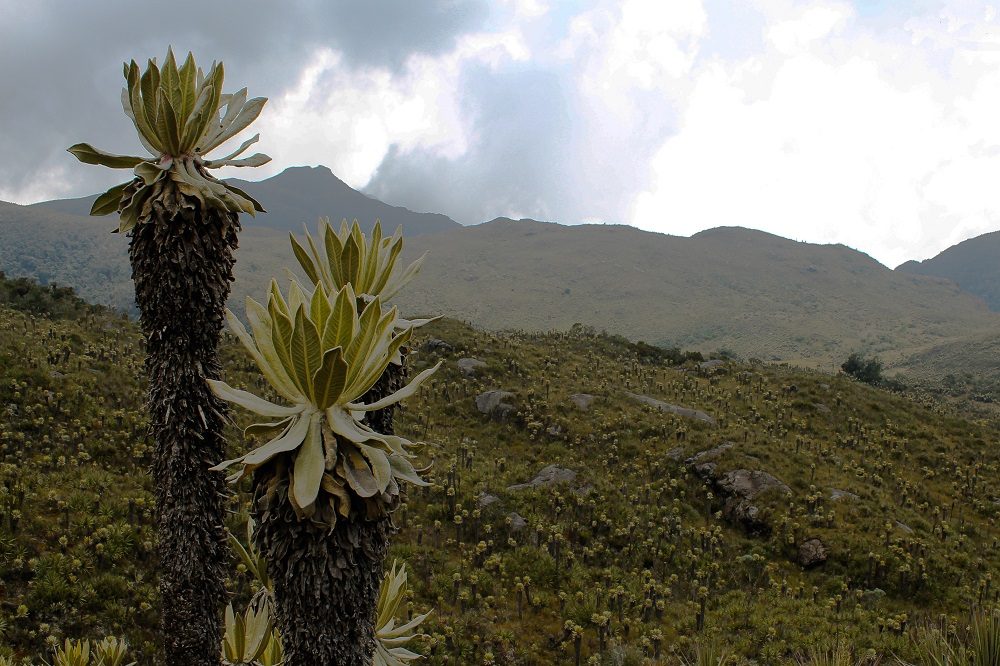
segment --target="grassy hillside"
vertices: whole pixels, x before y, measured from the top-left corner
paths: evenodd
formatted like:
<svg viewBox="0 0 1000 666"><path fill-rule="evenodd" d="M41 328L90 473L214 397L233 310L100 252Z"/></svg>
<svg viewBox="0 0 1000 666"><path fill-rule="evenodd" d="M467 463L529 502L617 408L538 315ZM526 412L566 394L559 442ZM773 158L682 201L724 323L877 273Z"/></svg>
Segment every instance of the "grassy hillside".
<svg viewBox="0 0 1000 666"><path fill-rule="evenodd" d="M616 226L564 226L528 221L513 222L508 220L409 239L408 254L432 252L421 278L402 296L401 305L409 312L446 311L461 319L490 329L559 330L580 323L657 344L710 351L728 350L744 358L787 361L813 367L836 368L851 351L878 354L891 365L934 346L1000 329L1000 316L987 310L983 303L942 279L891 271L865 255L841 246L808 245L745 229L717 229L683 239ZM110 233L110 221L50 213L39 209L0 203L0 271L76 287L86 299L133 313L126 239ZM248 219L240 242L233 302L240 305L245 294L256 293L291 260L286 235Z"/></svg>
<svg viewBox="0 0 1000 666"><path fill-rule="evenodd" d="M909 261L897 267L896 271L944 278L958 284L963 290L980 297L995 311L1000 311L1000 231L982 235L962 242L945 250L936 256L921 262Z"/></svg>
<svg viewBox="0 0 1000 666"><path fill-rule="evenodd" d="M988 406L994 411L1000 411L1000 333L993 332L957 341L933 346L907 359L894 369L908 384L934 392L937 397L957 403L962 409L981 409Z"/></svg>
<svg viewBox="0 0 1000 666"><path fill-rule="evenodd" d="M721 228L682 238L644 232L628 227L587 226L570 227L527 221L499 221L449 234L447 238L417 238L411 244L415 252L430 248L433 256L420 280L407 293L403 302L419 310L437 307L489 328L520 327L531 329L566 329L576 321L653 343L711 350L728 349L741 356L832 367L855 349L879 354L890 362L927 343L952 339L979 330L997 330L1000 319L975 299L933 279L894 273L865 255L843 246L810 245L743 228Z"/></svg>
<svg viewBox="0 0 1000 666"><path fill-rule="evenodd" d="M407 561L414 592L410 610L434 609L421 648L431 664L573 664L578 649L583 663L638 664L660 652L661 664L713 642L757 663L791 663L810 649L844 640L860 652L913 654L913 630L942 618L960 628L970 607L997 605L1000 437L995 425L972 423L936 402L917 402L820 372L766 364L721 363L672 365L666 354L579 327L563 334L485 333L448 319L421 333L408 362L414 373L442 358L446 362L431 386L409 401L398 425L404 434L429 441L432 488L412 491L400 515L392 555ZM41 288L0 302L0 550L2 641L19 655L38 653L63 636L126 635L144 664L151 658L156 614L148 449L141 412L140 346L134 325ZM235 385L262 387L243 353L227 341L224 374ZM659 411L629 393L701 411L715 422ZM479 411L475 398L491 388L509 391L491 417ZM245 493L232 498L231 528L239 535ZM245 600L248 581L233 565L230 590ZM553 481L522 487L550 465ZM485 364L467 374L457 362L472 357ZM248 447L232 429L233 453ZM59 302L58 317L48 316L46 303Z"/></svg>

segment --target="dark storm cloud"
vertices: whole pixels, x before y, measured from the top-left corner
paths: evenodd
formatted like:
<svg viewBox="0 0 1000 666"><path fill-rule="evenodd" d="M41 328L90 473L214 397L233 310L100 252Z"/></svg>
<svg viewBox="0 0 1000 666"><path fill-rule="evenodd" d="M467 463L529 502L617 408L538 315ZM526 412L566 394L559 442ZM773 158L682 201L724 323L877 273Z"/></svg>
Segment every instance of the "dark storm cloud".
<svg viewBox="0 0 1000 666"><path fill-rule="evenodd" d="M32 186L45 191L44 179L54 177L62 167L62 191L83 194L120 179L118 174L91 168L76 169L64 148L81 140L108 150L133 153L139 149L120 107L121 61L163 56L169 44L181 55L191 49L205 66L213 59L226 61L228 89L246 85L252 95L275 96L295 81L309 53L321 45L343 52L347 64L398 68L411 53L437 53L451 49L457 36L477 28L488 16L488 3L465 1L418 2L381 0L362 2L282 2L257 0L207 2L176 0L169 3L20 1L0 0L0 159L0 190L19 191Z"/></svg>

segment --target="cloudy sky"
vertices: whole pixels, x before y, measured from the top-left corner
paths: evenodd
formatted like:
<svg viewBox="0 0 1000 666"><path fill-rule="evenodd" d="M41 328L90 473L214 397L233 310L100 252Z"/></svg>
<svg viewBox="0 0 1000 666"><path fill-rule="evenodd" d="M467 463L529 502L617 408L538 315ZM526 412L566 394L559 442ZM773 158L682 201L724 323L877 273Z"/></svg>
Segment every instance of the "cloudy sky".
<svg viewBox="0 0 1000 666"><path fill-rule="evenodd" d="M848 244L891 266L910 258L924 259L965 238L1000 229L1000 19L997 4L972 0L858 0L854 2L773 0L469 1L274 2L263 0L140 2L111 1L0 0L0 199L21 203L88 194L121 180L120 173L79 165L64 149L82 140L116 152L136 153L137 145L119 105L122 60L162 56L168 46L226 64L228 90L241 86L271 99L256 127L273 162L245 178L260 179L293 165L325 164L351 185L392 204L447 214L467 225L502 215L570 223L607 221L680 236L719 225L741 225L811 242Z"/></svg>

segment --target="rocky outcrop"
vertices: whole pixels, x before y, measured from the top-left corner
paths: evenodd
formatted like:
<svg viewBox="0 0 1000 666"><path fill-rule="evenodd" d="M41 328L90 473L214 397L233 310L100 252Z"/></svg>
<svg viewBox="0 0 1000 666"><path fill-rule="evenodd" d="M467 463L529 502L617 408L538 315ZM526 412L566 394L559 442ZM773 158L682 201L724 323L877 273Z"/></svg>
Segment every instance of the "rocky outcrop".
<svg viewBox="0 0 1000 666"><path fill-rule="evenodd" d="M483 492L477 499L477 508L484 509L500 501L499 496Z"/></svg>
<svg viewBox="0 0 1000 666"><path fill-rule="evenodd" d="M811 568L820 565L826 561L828 557L827 550L824 543L819 538L813 538L800 543L797 559L798 563L805 568Z"/></svg>
<svg viewBox="0 0 1000 666"><path fill-rule="evenodd" d="M685 460L685 464L692 466L696 464L713 460L718 457L723 453L731 449L736 445L732 442L726 442L718 446L696 453Z"/></svg>
<svg viewBox="0 0 1000 666"><path fill-rule="evenodd" d="M475 400L477 408L481 413L501 422L505 422L509 420L516 411L515 407L506 401L515 396L512 392L500 390L493 390L480 393Z"/></svg>
<svg viewBox="0 0 1000 666"><path fill-rule="evenodd" d="M571 395L570 399L578 409L585 412L589 410L591 405L595 398L596 397L590 394L580 393Z"/></svg>
<svg viewBox="0 0 1000 666"><path fill-rule="evenodd" d="M737 469L727 472L717 480L719 488L729 494L748 500L752 500L764 493L773 490L777 490L783 493L790 493L791 489L783 482L767 472L760 470Z"/></svg>
<svg viewBox="0 0 1000 666"><path fill-rule="evenodd" d="M765 535L770 533L771 527L755 502L758 497L769 492L791 493L791 489L783 482L767 472L759 470L738 469L729 471L714 479L714 486L724 499L723 513L730 521L740 525L751 535ZM701 463L705 465L712 463Z"/></svg>
<svg viewBox="0 0 1000 666"><path fill-rule="evenodd" d="M655 408L660 411L671 413L680 416L705 422L714 425L716 422L714 418L702 411L670 404L651 397L626 391L625 395L632 399Z"/></svg>
<svg viewBox="0 0 1000 666"><path fill-rule="evenodd" d="M487 363L481 360L474 358L462 358L456 362L458 367L462 374L468 377L475 376L479 369L487 366Z"/></svg>
<svg viewBox="0 0 1000 666"><path fill-rule="evenodd" d="M448 353L453 351L453 346L445 341L437 338L430 338L421 346L421 350L431 353Z"/></svg>
<svg viewBox="0 0 1000 666"><path fill-rule="evenodd" d="M511 532L518 532L527 527L527 521L516 512L513 512L508 515L509 523L509 528Z"/></svg>
<svg viewBox="0 0 1000 666"><path fill-rule="evenodd" d="M549 465L538 472L534 478L525 483L513 485L507 488L508 491L515 491L549 486L561 483L569 483L575 480L577 475L575 471L553 465Z"/></svg>
<svg viewBox="0 0 1000 666"><path fill-rule="evenodd" d="M830 488L830 501L836 501L847 500L852 501L860 499L858 495L854 493L834 488Z"/></svg>

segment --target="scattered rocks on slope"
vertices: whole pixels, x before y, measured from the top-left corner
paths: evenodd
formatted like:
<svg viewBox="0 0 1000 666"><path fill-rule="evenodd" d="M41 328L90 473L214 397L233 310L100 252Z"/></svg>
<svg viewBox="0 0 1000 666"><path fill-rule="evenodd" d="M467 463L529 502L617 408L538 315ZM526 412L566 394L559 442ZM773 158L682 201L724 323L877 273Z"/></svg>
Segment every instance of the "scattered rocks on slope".
<svg viewBox="0 0 1000 666"><path fill-rule="evenodd" d="M860 499L858 495L854 493L834 488L830 488L830 501L839 501L843 499L850 500L856 500Z"/></svg>
<svg viewBox="0 0 1000 666"><path fill-rule="evenodd" d="M518 532L527 527L527 521L516 512L513 512L508 515L509 525L511 532Z"/></svg>
<svg viewBox="0 0 1000 666"><path fill-rule="evenodd" d="M694 472L701 478L706 479L714 478L717 465L717 463L709 461L693 465Z"/></svg>
<svg viewBox="0 0 1000 666"><path fill-rule="evenodd" d="M588 411L595 397L590 394L581 393L579 394L570 395L570 399L578 409L585 412Z"/></svg>
<svg viewBox="0 0 1000 666"><path fill-rule="evenodd" d="M477 502L477 506L480 510L488 507L500 501L500 499L498 496L488 493L483 493L479 495Z"/></svg>
<svg viewBox="0 0 1000 666"><path fill-rule="evenodd" d="M790 493L791 489L783 482L767 472L760 470L737 469L725 473L718 481L719 487L728 493L751 501L763 493L773 490L778 490L784 493Z"/></svg>
<svg viewBox="0 0 1000 666"><path fill-rule="evenodd" d="M770 534L771 528L762 515L759 507L752 502L759 496L769 491L777 490L788 494L792 490L783 482L767 472L759 470L738 469L729 471L714 479L714 485L724 498L723 513L730 521L740 524L749 534ZM706 466L714 463L701 463Z"/></svg>
<svg viewBox="0 0 1000 666"><path fill-rule="evenodd" d="M447 353L453 351L453 346L445 341L437 338L431 338L424 343L421 348L424 351L432 353Z"/></svg>
<svg viewBox="0 0 1000 666"><path fill-rule="evenodd" d="M568 483L574 481L577 475L575 471L553 465L549 465L539 471L531 481L525 483L513 485L507 488L508 491L515 491L533 488L549 486L560 483Z"/></svg>
<svg viewBox="0 0 1000 666"><path fill-rule="evenodd" d="M480 393L475 400L477 408L480 412L498 421L504 422L508 420L516 410L514 406L506 401L514 396L512 392L500 390L493 390Z"/></svg>
<svg viewBox="0 0 1000 666"><path fill-rule="evenodd" d="M684 456L684 451L683 447L674 447L666 452L665 455L668 459L678 462L682 460Z"/></svg>
<svg viewBox="0 0 1000 666"><path fill-rule="evenodd" d="M695 465L698 463L712 460L718 457L726 451L731 449L736 445L732 442L726 442L718 446L696 453L685 460L685 464L690 465Z"/></svg>
<svg viewBox="0 0 1000 666"><path fill-rule="evenodd" d="M487 363L479 359L473 358L462 358L457 361L457 365L462 373L464 375L468 377L474 376L480 368L486 367Z"/></svg>
<svg viewBox="0 0 1000 666"><path fill-rule="evenodd" d="M818 411L825 414L830 414L831 410L826 404L818 402L813 403L813 407Z"/></svg>
<svg viewBox="0 0 1000 666"><path fill-rule="evenodd" d="M913 528L906 524L902 522L897 520L894 525L899 529L906 533L912 533L914 532Z"/></svg>
<svg viewBox="0 0 1000 666"><path fill-rule="evenodd" d="M716 422L714 418L702 411L669 404L660 400L647 396L626 391L625 394L632 399L655 408L659 410L677 415L702 421L714 425Z"/></svg>
<svg viewBox="0 0 1000 666"><path fill-rule="evenodd" d="M812 538L800 544L799 548L797 561L802 566L806 568L810 568L823 563L827 560L828 556L825 545L819 538Z"/></svg>

